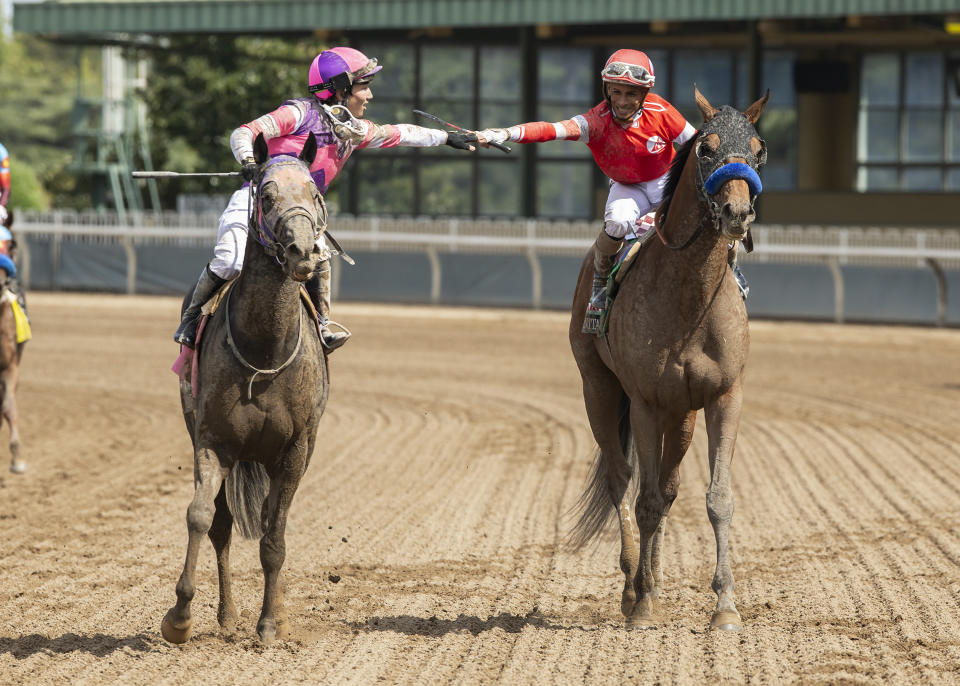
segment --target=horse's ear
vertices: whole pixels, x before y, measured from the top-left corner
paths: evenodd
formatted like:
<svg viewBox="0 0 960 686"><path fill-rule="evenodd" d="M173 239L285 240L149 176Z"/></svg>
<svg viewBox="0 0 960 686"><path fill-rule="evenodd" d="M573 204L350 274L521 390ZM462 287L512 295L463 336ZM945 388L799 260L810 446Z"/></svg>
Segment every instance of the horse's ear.
<svg viewBox="0 0 960 686"><path fill-rule="evenodd" d="M717 115L718 110L712 106L706 98L698 89L694 83L694 89L695 101L703 117L705 123L713 119Z"/></svg>
<svg viewBox="0 0 960 686"><path fill-rule="evenodd" d="M770 92L768 88L764 95L750 106L744 113L745 116L751 124L756 124L770 97Z"/></svg>
<svg viewBox="0 0 960 686"><path fill-rule="evenodd" d="M255 161L259 164L263 164L269 158L269 150L265 139L262 133L258 133L255 139L253 148Z"/></svg>
<svg viewBox="0 0 960 686"><path fill-rule="evenodd" d="M317 153L318 147L314 133L310 132L300 153L299 158L306 163L308 167L312 165L315 159Z"/></svg>

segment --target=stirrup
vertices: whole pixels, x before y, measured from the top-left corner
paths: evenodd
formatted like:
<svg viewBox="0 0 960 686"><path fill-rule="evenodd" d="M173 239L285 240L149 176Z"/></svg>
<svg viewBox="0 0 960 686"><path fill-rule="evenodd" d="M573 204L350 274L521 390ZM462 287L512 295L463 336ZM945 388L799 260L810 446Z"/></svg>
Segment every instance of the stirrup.
<svg viewBox="0 0 960 686"><path fill-rule="evenodd" d="M352 333L343 325L332 320L324 319L320 319L321 344L328 352L332 352L342 346L352 337ZM330 324L342 330L338 332L334 332L329 329Z"/></svg>

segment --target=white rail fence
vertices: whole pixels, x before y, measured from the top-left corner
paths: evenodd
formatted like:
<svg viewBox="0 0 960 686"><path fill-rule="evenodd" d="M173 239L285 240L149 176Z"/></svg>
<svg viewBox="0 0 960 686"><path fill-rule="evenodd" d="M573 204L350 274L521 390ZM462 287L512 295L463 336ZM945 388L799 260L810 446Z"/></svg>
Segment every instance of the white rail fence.
<svg viewBox="0 0 960 686"><path fill-rule="evenodd" d="M431 270L431 299L437 302L442 281L440 253L469 253L525 255L532 274L531 306L538 307L542 299L542 273L539 260L544 256L580 256L591 245L599 228L599 222L500 219L359 217L340 215L331 217L329 229L348 251L418 252L427 255ZM942 325L946 319L948 290L947 272L960 270L960 228L907 228L787 225L756 225L753 230L757 250L742 258L744 263L819 264L828 266L833 280L836 322L844 320L844 265L859 265L929 269L937 283L937 322ZM31 242L41 239L51 244L56 266L59 247L64 238L74 242L121 245L127 257L127 291L133 293L137 270L135 246L154 244L213 247L218 216L184 213L146 214L122 224L116 214L57 211L44 213L18 212L15 228L20 244L23 280L29 287Z"/></svg>

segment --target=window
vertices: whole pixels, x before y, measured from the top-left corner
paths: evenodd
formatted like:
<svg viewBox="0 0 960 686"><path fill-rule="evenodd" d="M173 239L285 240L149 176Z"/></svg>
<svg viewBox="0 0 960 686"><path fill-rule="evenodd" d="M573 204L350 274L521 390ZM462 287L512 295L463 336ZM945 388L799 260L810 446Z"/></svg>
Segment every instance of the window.
<svg viewBox="0 0 960 686"><path fill-rule="evenodd" d="M798 121L792 73L795 58L791 52L764 51L762 59L761 91L770 88L771 97L757 125L758 133L767 143L768 163L759 171L765 190L789 190L796 187ZM695 126L701 126L702 117L694 101L694 84L715 108L728 104L743 110L756 99L748 96L747 57L745 52L725 50L678 50L673 53L673 63L670 102ZM657 89L660 89L660 71L657 67Z"/></svg>
<svg viewBox="0 0 960 686"><path fill-rule="evenodd" d="M931 51L909 53L891 52L867 54L862 58L857 140L857 190L862 192L883 191L927 192L956 191L960 175L960 99L951 73L957 68L954 55Z"/></svg>
<svg viewBox="0 0 960 686"><path fill-rule="evenodd" d="M589 218L594 215L593 198L593 173L594 163L590 151L584 143L573 141L552 141L534 147L537 158L536 212L538 216L578 218ZM550 122L561 121L586 112L600 100L596 78L593 72L593 52L587 48L542 47L538 52L538 120Z"/></svg>
<svg viewBox="0 0 960 686"><path fill-rule="evenodd" d="M412 123L433 128L443 128L437 123L414 116L411 109L418 108L468 129L514 125L520 121L521 72L519 50L512 46L381 43L365 43L361 49L384 65L383 75L372 82L373 97L366 116L377 123ZM340 198L345 185L355 188L355 199L341 201L342 210L366 214L492 216L516 216L522 212L520 155L504 155L500 150L480 150L476 156L444 146L428 148L400 147L358 152L341 174Z"/></svg>

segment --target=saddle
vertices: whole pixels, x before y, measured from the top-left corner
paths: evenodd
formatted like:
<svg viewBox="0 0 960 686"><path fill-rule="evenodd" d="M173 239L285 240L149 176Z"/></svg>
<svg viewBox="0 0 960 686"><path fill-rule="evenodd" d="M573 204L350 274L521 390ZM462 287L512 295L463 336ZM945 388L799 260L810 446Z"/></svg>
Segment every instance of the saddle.
<svg viewBox="0 0 960 686"><path fill-rule="evenodd" d="M599 336L604 337L607 332L609 313L624 278L649 238L655 234L654 227L655 213L651 212L638 219L636 231L625 239L623 244L615 257L615 262L607 282L606 291L606 305L599 322Z"/></svg>
<svg viewBox="0 0 960 686"><path fill-rule="evenodd" d="M193 397L197 397L199 389L199 352L206 323L221 305L235 280L234 279L223 284L201 308L201 318L198 326L194 350L182 345L180 354L170 370L180 377L181 381L190 383ZM310 314L320 340L322 340L321 329L318 314L305 288L302 285L299 289L301 299Z"/></svg>

